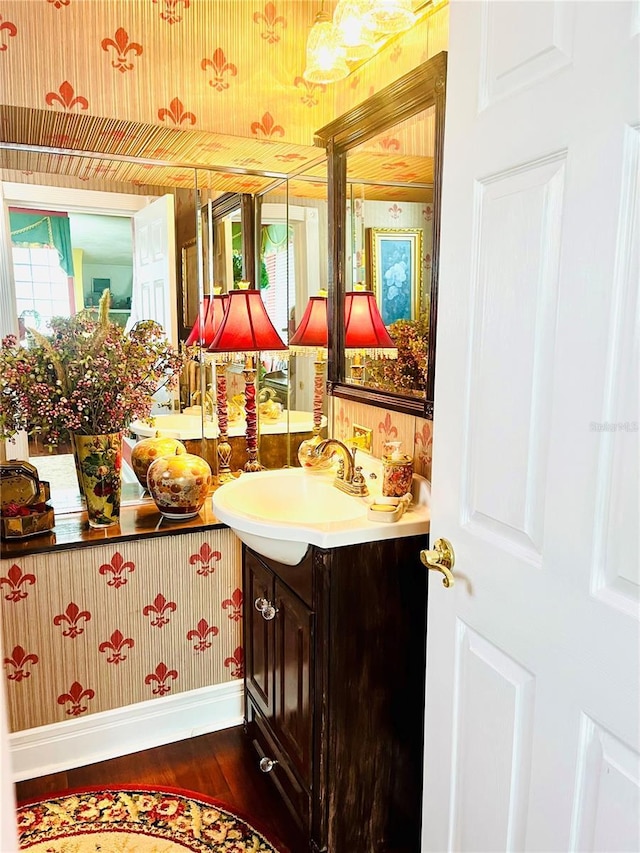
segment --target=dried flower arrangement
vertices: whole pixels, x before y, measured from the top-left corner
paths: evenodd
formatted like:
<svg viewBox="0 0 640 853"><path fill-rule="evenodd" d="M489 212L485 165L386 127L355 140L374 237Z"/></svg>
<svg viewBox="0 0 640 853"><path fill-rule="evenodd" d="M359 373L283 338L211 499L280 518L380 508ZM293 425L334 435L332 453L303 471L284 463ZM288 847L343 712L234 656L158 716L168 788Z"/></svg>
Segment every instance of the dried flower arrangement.
<svg viewBox="0 0 640 853"><path fill-rule="evenodd" d="M367 365L367 384L385 390L423 396L426 378L429 332L429 316L425 313L415 321L399 320L389 325L388 330L398 349L398 359L379 359L370 361Z"/></svg>
<svg viewBox="0 0 640 853"><path fill-rule="evenodd" d="M28 328L26 346L20 344L14 335L4 338L0 352L0 438L10 438L21 430L40 435L44 444L56 445L70 434L99 435L121 431L135 418L148 417L152 404L151 396L162 386L172 388L177 384L184 359L169 343L161 326L152 320L138 323L127 333L118 325L108 320L110 295L107 289L102 295L97 319L85 310L71 317L56 317L51 320L51 334L46 336Z"/></svg>

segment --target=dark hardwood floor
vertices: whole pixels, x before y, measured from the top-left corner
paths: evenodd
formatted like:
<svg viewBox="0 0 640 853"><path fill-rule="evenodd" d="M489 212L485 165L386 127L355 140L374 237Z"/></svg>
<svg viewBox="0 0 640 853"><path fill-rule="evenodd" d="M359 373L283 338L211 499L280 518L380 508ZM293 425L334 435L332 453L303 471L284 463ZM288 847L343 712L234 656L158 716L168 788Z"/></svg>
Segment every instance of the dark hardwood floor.
<svg viewBox="0 0 640 853"><path fill-rule="evenodd" d="M57 793L66 789L119 784L179 787L212 797L247 819L256 829L261 831L283 853L304 853L308 850L293 821L270 781L258 768L257 759L241 727L236 727L114 759L17 783L16 795L19 802L44 795Z"/></svg>

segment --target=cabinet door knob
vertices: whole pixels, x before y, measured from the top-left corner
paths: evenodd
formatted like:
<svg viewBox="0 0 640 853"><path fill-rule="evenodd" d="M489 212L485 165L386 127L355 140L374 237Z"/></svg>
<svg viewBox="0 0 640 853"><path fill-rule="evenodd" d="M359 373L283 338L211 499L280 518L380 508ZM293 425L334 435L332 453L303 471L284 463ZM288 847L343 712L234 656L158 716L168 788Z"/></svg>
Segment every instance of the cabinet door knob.
<svg viewBox="0 0 640 853"><path fill-rule="evenodd" d="M278 762L277 760L268 758L269 757L264 757L259 761L259 766L260 770L264 773L268 773L272 771Z"/></svg>
<svg viewBox="0 0 640 853"><path fill-rule="evenodd" d="M266 602L268 603L262 608L261 613L262 617L267 621L270 621L274 619L277 612L278 612L278 608L274 607L270 602Z"/></svg>
<svg viewBox="0 0 640 853"><path fill-rule="evenodd" d="M265 598L261 597L255 598L254 606L257 611L262 613L267 606L269 605L269 601Z"/></svg>

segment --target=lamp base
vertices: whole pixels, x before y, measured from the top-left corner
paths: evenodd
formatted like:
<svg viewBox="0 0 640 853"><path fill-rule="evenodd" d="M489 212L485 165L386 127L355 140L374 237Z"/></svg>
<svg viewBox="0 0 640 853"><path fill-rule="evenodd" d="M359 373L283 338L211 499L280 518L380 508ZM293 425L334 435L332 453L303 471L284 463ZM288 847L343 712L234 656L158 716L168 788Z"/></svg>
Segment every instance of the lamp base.
<svg viewBox="0 0 640 853"><path fill-rule="evenodd" d="M256 393L255 385L256 373L253 357L247 356L243 373L245 384L245 407L246 429L246 439L248 459L243 470L247 472L256 472L264 470L258 459L257 428L257 421L255 397Z"/></svg>
<svg viewBox="0 0 640 853"><path fill-rule="evenodd" d="M232 449L230 444L225 436L220 436L217 447L218 465L217 483L219 486L236 478L231 470L229 465Z"/></svg>

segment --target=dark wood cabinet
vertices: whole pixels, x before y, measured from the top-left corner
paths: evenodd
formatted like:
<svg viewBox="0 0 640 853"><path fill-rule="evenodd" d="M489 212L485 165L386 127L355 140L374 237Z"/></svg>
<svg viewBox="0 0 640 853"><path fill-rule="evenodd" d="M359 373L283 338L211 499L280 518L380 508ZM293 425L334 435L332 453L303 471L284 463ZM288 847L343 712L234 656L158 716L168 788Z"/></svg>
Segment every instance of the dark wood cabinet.
<svg viewBox="0 0 640 853"><path fill-rule="evenodd" d="M429 545L427 535L323 550L312 546L298 566L284 566L244 548L246 727L262 770L269 775L309 842L308 850L320 853L416 853L420 848L426 647L427 574L418 553Z"/></svg>

